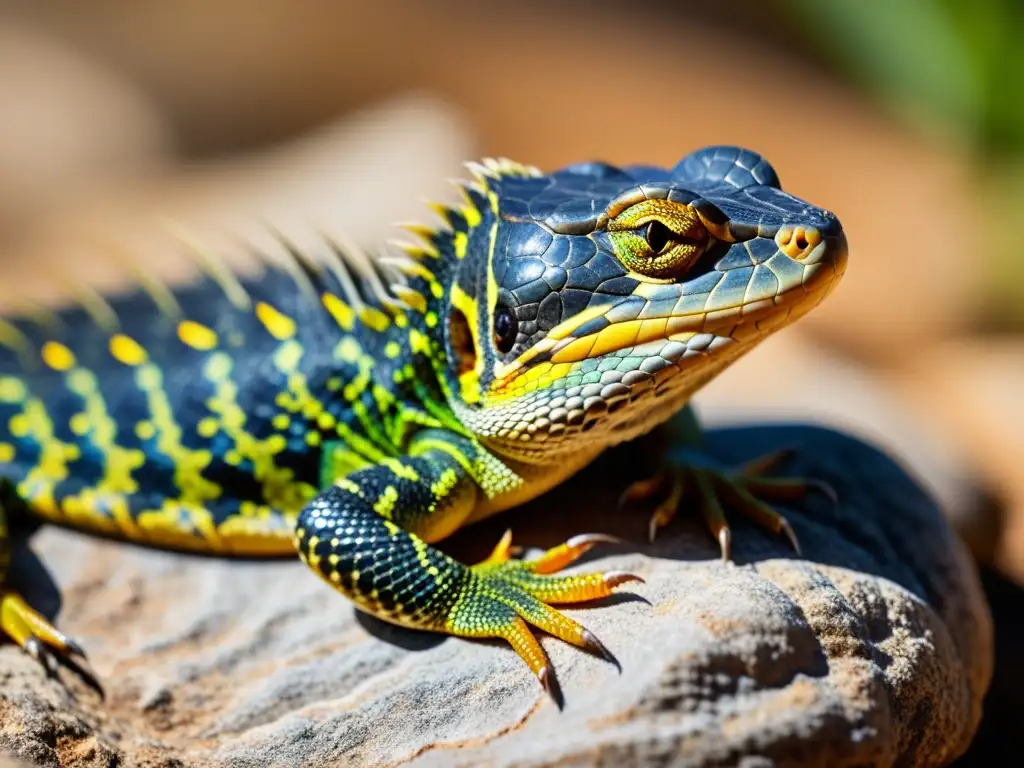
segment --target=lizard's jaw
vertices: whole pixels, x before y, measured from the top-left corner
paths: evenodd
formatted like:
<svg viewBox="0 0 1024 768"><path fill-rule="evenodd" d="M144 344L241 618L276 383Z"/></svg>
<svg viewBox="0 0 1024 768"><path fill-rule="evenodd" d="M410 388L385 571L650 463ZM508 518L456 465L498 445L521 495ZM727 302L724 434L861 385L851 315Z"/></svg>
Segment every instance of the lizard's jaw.
<svg viewBox="0 0 1024 768"><path fill-rule="evenodd" d="M629 297L615 297L607 304L595 304L552 330L546 337L511 363L498 366L483 409L466 416L473 430L496 452L525 461L542 461L595 444L606 446L634 438L669 418L706 382L765 337L811 310L835 287L845 270L848 252L843 232L821 237L790 227L775 232L775 254L757 261L748 242L733 244L710 271L682 283L641 283Z"/></svg>

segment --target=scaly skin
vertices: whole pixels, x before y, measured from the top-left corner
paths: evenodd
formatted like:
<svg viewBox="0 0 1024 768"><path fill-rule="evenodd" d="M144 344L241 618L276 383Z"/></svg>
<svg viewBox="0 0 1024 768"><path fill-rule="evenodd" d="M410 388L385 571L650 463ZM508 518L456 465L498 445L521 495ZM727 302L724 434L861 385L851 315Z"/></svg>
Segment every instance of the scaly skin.
<svg viewBox="0 0 1024 768"><path fill-rule="evenodd" d="M598 598L636 577L625 573L558 575L559 571L607 536L582 535L530 562L510 559L507 538L485 562L467 567L430 546L467 523L530 500L565 479L610 446L642 435L683 408L696 390L759 341L808 311L831 291L846 266L845 240L836 217L781 191L773 169L754 152L710 147L685 158L674 169L578 164L549 175L505 160L474 164L461 207L435 206L444 226L409 228L420 240L378 266L335 248L320 262L297 252L258 279L238 279L214 262L203 282L174 293L150 280L136 294L93 300L47 324L13 317L0 325L0 475L6 482L0 510L0 630L45 661L79 650L3 584L8 546L5 516L19 514L153 545L234 555L298 553L311 569L365 611L399 624L464 636L505 638L550 690L552 671L528 624L607 657L594 635L550 606ZM762 478L768 463L736 476L696 467L668 467L657 480L637 482L627 496L641 498L672 482L652 521L652 531L671 517L687 483L697 489L703 510L728 557L728 530L720 499L778 532L791 530L761 498L802 493L801 481Z"/></svg>

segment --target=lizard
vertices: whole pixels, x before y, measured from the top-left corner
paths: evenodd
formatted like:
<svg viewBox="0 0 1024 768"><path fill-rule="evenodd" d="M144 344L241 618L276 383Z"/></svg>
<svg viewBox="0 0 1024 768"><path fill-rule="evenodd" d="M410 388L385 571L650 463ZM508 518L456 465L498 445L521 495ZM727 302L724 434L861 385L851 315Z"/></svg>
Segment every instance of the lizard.
<svg viewBox="0 0 1024 768"><path fill-rule="evenodd" d="M38 317L14 313L0 321L0 629L50 670L84 651L6 583L10 559L9 521L25 517L153 546L227 556L294 556L358 608L391 623L464 637L508 641L550 693L554 671L534 632L539 629L612 662L614 658L593 633L555 607L599 598L640 577L626 572L561 573L585 552L613 537L582 533L530 560L515 558L508 533L482 563L464 565L433 546L457 529L535 498L571 476L613 445L637 438L689 409L691 396L737 358L820 303L845 273L848 249L838 217L782 190L776 171L760 154L739 147L711 146L692 152L673 167L582 162L549 173L502 158L467 164L473 178L460 182L458 203L432 204L438 223L404 225L413 237L377 260L325 236L320 259L282 237L289 258L266 261L261 275L245 277L202 248L203 276L174 290L154 279ZM650 525L652 539L691 493L728 562L732 537L725 513L739 513L799 546L793 529L772 502L801 496L813 482L772 475L773 456L740 468L722 468L697 460L670 461L626 489L624 500L657 499Z"/></svg>

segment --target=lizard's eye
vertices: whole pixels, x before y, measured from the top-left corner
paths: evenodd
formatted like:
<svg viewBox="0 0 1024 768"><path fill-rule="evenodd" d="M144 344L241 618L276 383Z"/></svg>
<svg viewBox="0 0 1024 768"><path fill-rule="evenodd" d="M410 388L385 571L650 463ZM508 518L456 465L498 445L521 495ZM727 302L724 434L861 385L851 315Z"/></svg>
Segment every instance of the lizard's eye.
<svg viewBox="0 0 1024 768"><path fill-rule="evenodd" d="M696 210L688 205L663 199L649 199L628 208L609 220L607 227L616 254L625 267L640 275L659 280L678 279L685 274L705 250L712 238Z"/></svg>
<svg viewBox="0 0 1024 768"><path fill-rule="evenodd" d="M514 345L518 330L518 321L510 308L503 306L498 306L495 311L493 326L495 346L503 354L508 353Z"/></svg>

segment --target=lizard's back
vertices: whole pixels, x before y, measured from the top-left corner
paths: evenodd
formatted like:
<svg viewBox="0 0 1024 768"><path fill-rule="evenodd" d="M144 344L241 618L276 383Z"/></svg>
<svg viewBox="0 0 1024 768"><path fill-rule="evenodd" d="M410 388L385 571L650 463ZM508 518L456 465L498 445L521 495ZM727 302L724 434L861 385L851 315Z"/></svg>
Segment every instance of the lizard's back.
<svg viewBox="0 0 1024 768"><path fill-rule="evenodd" d="M236 278L221 269L173 293L157 285L98 302L88 310L76 306L46 315L46 319L6 318L0 326L0 477L9 482L6 502L23 501L31 514L62 524L165 546L251 553L291 553L291 521L316 492L323 444L338 444L354 467L388 449L389 441L383 431L389 404L397 399L397 386L384 348L396 335L392 316L375 300L366 276L355 275L340 264L338 270L313 270L295 263L292 270L270 266L258 277Z"/></svg>

